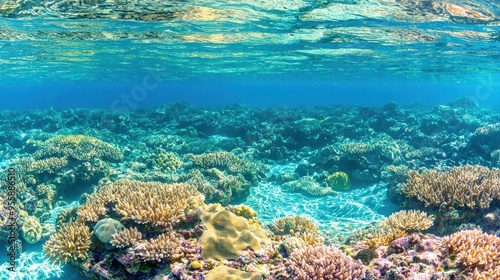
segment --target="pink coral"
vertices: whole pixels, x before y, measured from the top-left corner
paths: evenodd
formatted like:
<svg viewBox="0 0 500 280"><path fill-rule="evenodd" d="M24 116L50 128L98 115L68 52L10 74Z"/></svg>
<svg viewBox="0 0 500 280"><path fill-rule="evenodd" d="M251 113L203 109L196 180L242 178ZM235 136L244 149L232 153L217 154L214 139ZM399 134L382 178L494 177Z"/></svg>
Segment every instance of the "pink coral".
<svg viewBox="0 0 500 280"><path fill-rule="evenodd" d="M326 279L353 279L351 280L363 279L367 270L362 264L361 261L355 261L338 249L330 246L321 245L316 247L310 246L294 251L290 256L286 264L289 279L303 280Z"/></svg>

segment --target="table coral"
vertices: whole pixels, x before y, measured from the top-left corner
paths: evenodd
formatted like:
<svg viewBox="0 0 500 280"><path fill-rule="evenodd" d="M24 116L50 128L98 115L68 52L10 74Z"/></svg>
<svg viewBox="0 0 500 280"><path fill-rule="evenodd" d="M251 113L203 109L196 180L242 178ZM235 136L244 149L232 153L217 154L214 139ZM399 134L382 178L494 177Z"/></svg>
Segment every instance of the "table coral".
<svg viewBox="0 0 500 280"><path fill-rule="evenodd" d="M185 218L185 211L188 206L188 198L200 195L194 187L182 184L178 184L146 183L137 181L121 180L102 188L98 192L91 195L86 204L82 206L78 213L80 217L84 218L86 221L97 222L99 218L105 215L109 210L104 206L110 202L114 203L113 211L121 216L121 220L131 220L139 224L149 224L160 227L165 227L176 224Z"/></svg>
<svg viewBox="0 0 500 280"><path fill-rule="evenodd" d="M80 135L58 135L47 140L42 143L39 148L34 154L35 158L40 159L50 157L65 157L78 160L85 161L97 158L105 160L118 161L123 158L123 154L120 149L99 139L90 136Z"/></svg>

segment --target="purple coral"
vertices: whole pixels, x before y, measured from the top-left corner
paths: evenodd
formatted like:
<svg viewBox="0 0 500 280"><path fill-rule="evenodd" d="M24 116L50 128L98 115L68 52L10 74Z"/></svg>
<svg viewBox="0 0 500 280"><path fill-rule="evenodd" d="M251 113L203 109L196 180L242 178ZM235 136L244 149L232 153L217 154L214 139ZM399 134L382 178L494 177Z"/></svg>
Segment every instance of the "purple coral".
<svg viewBox="0 0 500 280"><path fill-rule="evenodd" d="M287 271L289 279L303 280L324 279L346 279L359 280L364 278L367 269L362 265L361 261L356 261L351 258L338 249L330 246L321 245L316 247L310 246L294 251L286 263Z"/></svg>

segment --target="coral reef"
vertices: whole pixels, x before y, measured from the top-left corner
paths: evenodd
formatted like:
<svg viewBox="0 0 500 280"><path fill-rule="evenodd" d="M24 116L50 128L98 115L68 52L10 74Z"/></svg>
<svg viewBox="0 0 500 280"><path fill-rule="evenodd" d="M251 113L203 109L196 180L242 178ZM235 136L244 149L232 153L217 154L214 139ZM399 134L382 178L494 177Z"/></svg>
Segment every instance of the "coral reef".
<svg viewBox="0 0 500 280"><path fill-rule="evenodd" d="M241 250L250 248L254 251L262 250L261 243L271 243L267 236L267 232L262 229L259 225L253 224L249 224L245 218L236 215L224 209L219 205L213 204L206 209L206 213L202 216L202 220L207 229L200 238L200 243L202 247L202 256L205 260L212 258L217 260L230 259L235 259L239 257Z"/></svg>
<svg viewBox="0 0 500 280"><path fill-rule="evenodd" d="M131 246L135 245L138 240L139 242L142 238L142 233L137 230L138 229L134 227L134 228L125 229L117 233L113 234L110 243L114 246L118 248L130 247Z"/></svg>
<svg viewBox="0 0 500 280"><path fill-rule="evenodd" d="M449 254L453 254L456 255L456 260L462 270L470 277L474 279L500 279L500 269L499 265L500 261L500 238L494 235L485 234L479 230L464 230L443 238L443 241L447 248Z"/></svg>
<svg viewBox="0 0 500 280"><path fill-rule="evenodd" d="M424 171L420 173L416 171L410 171L408 180L404 185L402 190L408 197L415 197L427 206L439 206L444 205L448 207L455 207L453 206L472 208L488 208L491 202L495 199L500 198L500 170L496 168L489 169L482 166L466 165L462 167L455 167L448 171L442 172L436 170Z"/></svg>
<svg viewBox="0 0 500 280"><path fill-rule="evenodd" d="M40 145L38 150L34 154L34 158L41 159L52 157L62 157L82 161L88 161L92 159L98 159L114 161L119 161L123 158L123 154L120 149L103 141L93 137L82 135L58 135L45 141Z"/></svg>
<svg viewBox="0 0 500 280"><path fill-rule="evenodd" d="M110 185L102 187L97 193L92 194L86 203L78 210L78 215L87 221L92 222L96 222L109 211L105 205L110 202L114 203L113 211L120 215L122 220L131 220L139 224L149 224L160 227L165 227L173 225L181 221L185 215L185 211L188 206L188 198L200 195L195 188L187 185L179 184L174 184L170 185L158 183L145 183L136 181L120 180Z"/></svg>
<svg viewBox="0 0 500 280"><path fill-rule="evenodd" d="M75 261L85 259L87 258L90 246L90 241L92 234L87 226L81 221L69 223L60 228L58 232L50 237L43 247L43 249L47 255L48 258L54 263L60 263L64 264L70 261Z"/></svg>
<svg viewBox="0 0 500 280"><path fill-rule="evenodd" d="M403 210L390 215L389 217L385 219L380 222L380 227L385 229L389 229L400 230L409 233L425 230L432 226L434 218L431 216L429 216L424 212L416 210L411 210L407 211Z"/></svg>
<svg viewBox="0 0 500 280"><path fill-rule="evenodd" d="M220 265L213 269L207 274L205 279L208 280L234 280L238 279L245 280L260 280L263 278L258 274L254 273L250 273L242 271L222 265Z"/></svg>
<svg viewBox="0 0 500 280"><path fill-rule="evenodd" d="M315 181L313 177L309 176L305 176L297 180L292 181L283 184L282 186L285 190L293 192L299 191L303 192L312 196L324 196L333 194L337 193L330 187L324 187L319 184Z"/></svg>
<svg viewBox="0 0 500 280"><path fill-rule="evenodd" d="M42 237L43 229L41 224L40 223L39 219L33 216L29 216L24 218L24 221L22 227L22 233L23 239L27 242L31 244L34 244L38 242Z"/></svg>
<svg viewBox="0 0 500 280"><path fill-rule="evenodd" d="M329 175L326 180L327 184L332 190L341 191L345 191L349 189L350 189L351 185L347 174L343 172L336 172Z"/></svg>
<svg viewBox="0 0 500 280"><path fill-rule="evenodd" d="M113 235L119 232L123 231L124 227L120 222L114 219L110 218L106 218L98 221L94 227L93 231L96 237L102 242L106 244L106 243L110 243L113 238Z"/></svg>
<svg viewBox="0 0 500 280"><path fill-rule="evenodd" d="M338 249L330 246L321 245L316 247L310 246L297 250L290 254L290 258L285 262L286 270L285 275L278 275L273 279L290 279L305 280L328 279L346 279L359 280L364 279L367 270L360 261L356 261L351 258Z"/></svg>

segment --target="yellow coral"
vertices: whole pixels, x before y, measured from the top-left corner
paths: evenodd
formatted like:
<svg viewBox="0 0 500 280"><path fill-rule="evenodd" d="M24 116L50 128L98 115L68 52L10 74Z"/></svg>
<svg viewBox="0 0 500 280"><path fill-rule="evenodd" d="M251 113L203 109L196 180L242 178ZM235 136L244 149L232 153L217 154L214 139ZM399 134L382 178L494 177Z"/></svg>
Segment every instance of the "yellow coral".
<svg viewBox="0 0 500 280"><path fill-rule="evenodd" d="M432 216L429 216L424 212L416 210L411 210L407 211L403 210L390 215L387 219L382 220L380 224L381 228L390 229L400 230L409 233L420 230L425 230L432 226L434 219Z"/></svg>
<svg viewBox="0 0 500 280"><path fill-rule="evenodd" d="M270 227L273 233L277 235L292 235L298 233L315 233L319 234L318 228L311 220L304 216L293 216L281 218L275 221Z"/></svg>
<svg viewBox="0 0 500 280"><path fill-rule="evenodd" d="M153 160L155 166L156 166L163 171L175 171L179 169L183 166L183 164L180 158L174 153L165 151L164 149L158 148L155 153L154 152L151 156Z"/></svg>
<svg viewBox="0 0 500 280"><path fill-rule="evenodd" d="M206 213L202 216L202 220L207 229L200 238L200 242L202 247L202 256L205 260L211 258L219 260L226 259L235 259L239 257L241 250L249 248L255 251L261 250L261 243L267 243L271 241L267 238L267 232L257 225L252 225L244 218L236 215L224 209L218 205L211 205L206 209Z"/></svg>
<svg viewBox="0 0 500 280"><path fill-rule="evenodd" d="M206 275L205 279L208 280L261 280L262 278L259 274L255 273L251 273L242 271L232 268L230 268L224 265L221 265L212 270Z"/></svg>
<svg viewBox="0 0 500 280"><path fill-rule="evenodd" d="M35 244L36 243L41 239L42 235L43 229L38 218L34 216L29 216L24 219L24 221L22 227L22 235L25 241L31 244Z"/></svg>
<svg viewBox="0 0 500 280"><path fill-rule="evenodd" d="M114 161L118 161L123 158L123 154L120 149L101 140L93 137L82 135L59 135L61 136L56 136L45 141L41 144L40 148L34 155L35 158L43 158L56 156L57 157L68 157L73 159L87 161L93 159L106 159Z"/></svg>
<svg viewBox="0 0 500 280"><path fill-rule="evenodd" d="M70 261L75 261L85 259L87 258L92 234L87 226L82 222L72 222L62 226L58 232L50 237L43 247L48 259L55 263L60 263L64 264Z"/></svg>
<svg viewBox="0 0 500 280"><path fill-rule="evenodd" d="M327 177L327 183L328 185L332 190L343 191L350 189L351 185L349 178L347 174L343 172L335 172Z"/></svg>
<svg viewBox="0 0 500 280"><path fill-rule="evenodd" d="M107 213L106 203L114 202L114 211L122 217L122 220L132 220L140 224L150 224L155 226L164 227L175 224L182 220L185 216L185 212L188 207L188 202L189 198L198 196L201 201L203 198L194 187L182 184L171 184L171 185L154 182L145 183L137 181L121 180L104 187L90 197L88 201L79 210L78 215L87 221L96 222Z"/></svg>
<svg viewBox="0 0 500 280"><path fill-rule="evenodd" d="M142 234L136 229L138 228L129 228L131 229L126 229L120 232L113 234L113 238L110 242L112 245L118 248L122 248L132 246L138 241L142 239Z"/></svg>
<svg viewBox="0 0 500 280"><path fill-rule="evenodd" d="M142 259L146 261L150 261L161 262L164 257L170 260L177 258L181 248L180 243L175 237L172 233L168 234L164 233L165 234L160 234L157 238L145 241L137 245L133 248L134 252Z"/></svg>

